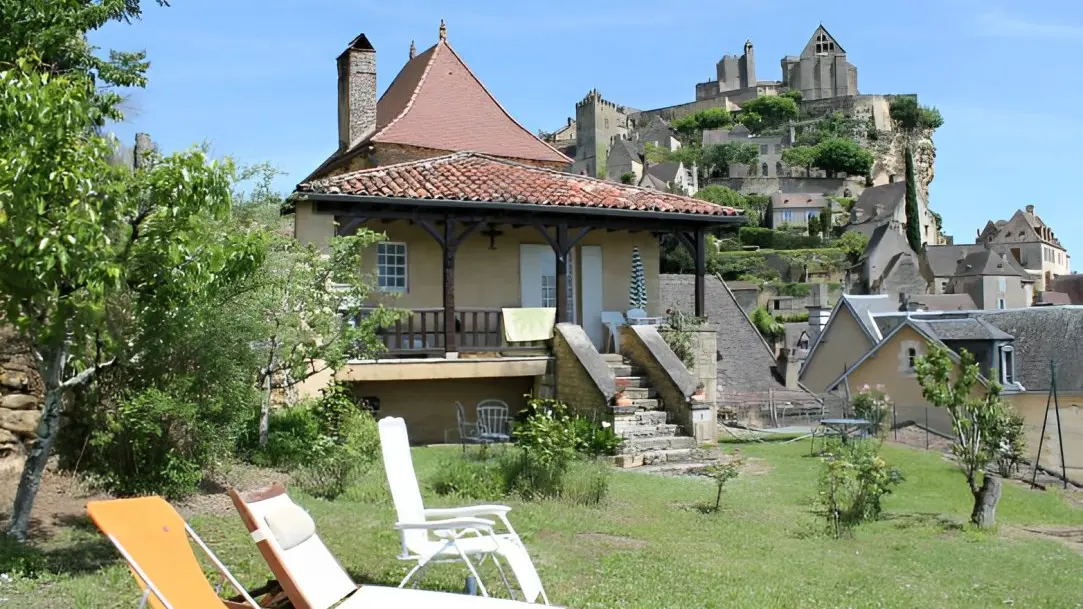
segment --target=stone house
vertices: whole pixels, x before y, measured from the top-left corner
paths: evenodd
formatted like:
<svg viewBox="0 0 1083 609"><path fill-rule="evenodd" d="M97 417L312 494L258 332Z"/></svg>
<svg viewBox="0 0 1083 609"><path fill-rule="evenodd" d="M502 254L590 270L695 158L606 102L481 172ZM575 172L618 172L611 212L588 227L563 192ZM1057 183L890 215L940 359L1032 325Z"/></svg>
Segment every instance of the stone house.
<svg viewBox="0 0 1083 609"><path fill-rule="evenodd" d="M983 230L979 233L976 242L1011 256L1037 280L1037 290L1046 291L1054 278L1071 274L1070 255L1055 235L1052 229L1036 215L1034 205L1027 205L1025 210L1019 210L1008 220L989 221Z"/></svg>
<svg viewBox="0 0 1083 609"><path fill-rule="evenodd" d="M638 184L639 186L655 190L672 192L677 191L682 192L688 196L692 196L699 190L697 170L694 164L690 167L686 167L682 162L666 162L647 166Z"/></svg>
<svg viewBox="0 0 1083 609"><path fill-rule="evenodd" d="M993 380L1002 386L1001 398L1023 416L1027 459L1034 459L1043 429L1045 433L1041 464L1058 472L1061 464L1059 439L1063 438L1065 465L1069 477L1079 481L1083 467L1083 447L1073 439L1083 432L1083 330L1083 306L1047 306L1014 309L958 312L898 312L874 314L873 318L882 339L827 386L829 390L854 393L863 385L883 384L901 418L926 417L931 428L942 433L951 433L950 420L943 409L930 407L922 395L912 363L934 345L947 348L956 362L963 348L973 354L982 374L974 394L981 396ZM1056 368L1056 385L1060 413L1056 416L1047 410L1053 381L1053 364Z"/></svg>
<svg viewBox="0 0 1083 609"><path fill-rule="evenodd" d="M861 283L865 293L872 294L884 294L894 296L901 294L925 294L928 290L928 281L923 273L919 257L911 248L905 236L889 223L885 223L875 229L860 262Z"/></svg>
<svg viewBox="0 0 1083 609"><path fill-rule="evenodd" d="M947 293L970 295L978 309L1012 309L1028 307L1034 302L1034 279L1012 258L988 248L967 255L958 261L955 272L947 285Z"/></svg>
<svg viewBox="0 0 1083 609"><path fill-rule="evenodd" d="M851 210L851 218L846 230L860 232L871 238L878 227L887 224L897 231L905 235L906 219L906 208L905 199L906 191L905 182L894 182L864 189ZM925 197L919 189L918 202L921 238L922 244L935 245L941 243L941 236L934 216Z"/></svg>
<svg viewBox="0 0 1083 609"><path fill-rule="evenodd" d="M769 205L768 218L771 228L778 228L784 226L807 226L811 217L820 215L824 208L841 209L838 204L830 200L824 194L804 193L788 193L778 192L771 195Z"/></svg>
<svg viewBox="0 0 1083 609"><path fill-rule="evenodd" d="M704 130L701 143L704 147L733 141L750 144L757 148L759 159L753 168L743 164L730 164L729 169L729 178L758 177L769 177L774 178L788 175L781 156L783 151L789 144L789 137L782 135L751 135L747 128L742 125L737 125L730 129L720 129Z"/></svg>
<svg viewBox="0 0 1083 609"><path fill-rule="evenodd" d="M609 151L607 163L607 173L604 177L612 181L621 181L625 175L629 174L633 175L632 184L639 184L643 177L643 171L644 161L642 151L638 149L637 144L627 139L621 137L615 139Z"/></svg>
<svg viewBox="0 0 1083 609"><path fill-rule="evenodd" d="M501 399L514 411L524 406L526 393L555 397L607 419L635 417L614 405L618 389L640 394L636 408L667 409L662 416L699 440L713 439L713 404L694 398L697 382L650 326L623 327L615 360L602 354L610 343L601 313L626 310L633 252L638 249L643 260L649 315L660 316L658 233L672 232L690 249L700 271L695 277L695 312L703 314L707 232L746 221L737 211L681 196L623 185L562 171L571 160L519 125L484 87L449 44L443 27L437 44L409 60L377 102L374 49L363 34L353 41L339 59L339 148L289 197L296 239L325 248L331 237L369 228L386 236L366 254L364 272L375 278L378 289L364 307L388 306L408 312L405 318L380 334L386 351L374 359L353 359L333 375L383 415L404 416L415 442L444 442L456 427L456 401L470 407L482 399ZM643 369L643 376L627 387L625 367ZM305 388L311 392L331 379L321 377ZM703 389L713 396L714 382Z"/></svg>

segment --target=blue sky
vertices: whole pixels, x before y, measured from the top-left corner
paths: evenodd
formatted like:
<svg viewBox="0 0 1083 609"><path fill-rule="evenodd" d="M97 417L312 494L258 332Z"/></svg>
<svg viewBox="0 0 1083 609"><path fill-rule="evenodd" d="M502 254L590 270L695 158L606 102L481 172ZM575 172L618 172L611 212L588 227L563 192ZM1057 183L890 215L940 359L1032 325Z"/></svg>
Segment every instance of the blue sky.
<svg viewBox="0 0 1083 609"><path fill-rule="evenodd" d="M552 0L544 3L322 0L174 0L168 9L147 0L144 19L131 25L111 24L91 38L101 48L145 49L151 62L148 88L131 92L126 121L113 130L127 142L136 131L146 131L168 151L207 141L217 155L231 155L243 162L269 161L287 173L277 184L287 191L337 147L335 57L358 32L366 33L378 52L378 80L382 92L406 60L411 39L421 52L436 42L440 17L447 20L449 41L502 104L530 130L556 128L574 113L574 103L595 87L609 100L645 110L694 99L694 83L708 79L722 54L739 53L746 38L754 42L760 80L780 79L779 59L799 52L821 21L846 50L859 72L859 90L864 93L918 93L923 104L939 106L947 122L936 134L937 156L930 202L958 243L970 242L989 218L1008 218L1015 210L1032 203L1071 253L1083 252L1083 231L1072 229L1077 202L1063 194L1069 172L1074 174L1083 124L1079 108L1083 85L1077 77L1083 42L1083 3L1073 0L1014 3L986 0L913 0L891 10L846 1L765 0L593 3Z"/></svg>

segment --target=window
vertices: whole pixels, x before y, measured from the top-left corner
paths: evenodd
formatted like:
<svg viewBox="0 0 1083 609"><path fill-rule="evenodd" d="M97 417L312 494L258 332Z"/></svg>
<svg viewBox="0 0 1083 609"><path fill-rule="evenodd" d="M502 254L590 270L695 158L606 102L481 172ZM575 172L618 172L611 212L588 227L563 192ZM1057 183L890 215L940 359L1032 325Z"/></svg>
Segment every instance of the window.
<svg viewBox="0 0 1083 609"><path fill-rule="evenodd" d="M1004 385L1015 383L1014 372L1014 348L1010 346L1005 346L1000 349L1001 361L1001 381Z"/></svg>
<svg viewBox="0 0 1083 609"><path fill-rule="evenodd" d="M389 292L407 292L407 247L405 243L397 242L382 242L377 244L377 258L378 286L381 290Z"/></svg>
<svg viewBox="0 0 1083 609"><path fill-rule="evenodd" d="M782 218L783 222L787 222L787 223L792 221L792 212L788 210L786 210L782 212Z"/></svg>
<svg viewBox="0 0 1083 609"><path fill-rule="evenodd" d="M769 171L767 163L763 163L761 166L761 174L763 177L767 177Z"/></svg>
<svg viewBox="0 0 1083 609"><path fill-rule="evenodd" d="M781 162L777 160L775 167L777 177L778 176L782 176L783 174L783 166Z"/></svg>
<svg viewBox="0 0 1083 609"><path fill-rule="evenodd" d="M604 122L605 129L609 130L609 119L605 117Z"/></svg>
<svg viewBox="0 0 1083 609"><path fill-rule="evenodd" d="M998 277L998 290L1002 293L1006 291L1006 278L1002 277Z"/></svg>
<svg viewBox="0 0 1083 609"><path fill-rule="evenodd" d="M808 210L810 211L806 211L806 222L814 217L816 217L819 215L817 211L813 210Z"/></svg>
<svg viewBox="0 0 1083 609"><path fill-rule="evenodd" d="M997 308L1002 310L1007 308L1006 307L1006 300L1003 298L998 298L997 301Z"/></svg>
<svg viewBox="0 0 1083 609"><path fill-rule="evenodd" d="M766 144L761 144L760 147L760 154L764 154L764 155L769 153L769 146Z"/></svg>
<svg viewBox="0 0 1083 609"><path fill-rule="evenodd" d="M915 347L910 347L907 351L907 355L908 367L912 371L915 367L917 355L917 351Z"/></svg>

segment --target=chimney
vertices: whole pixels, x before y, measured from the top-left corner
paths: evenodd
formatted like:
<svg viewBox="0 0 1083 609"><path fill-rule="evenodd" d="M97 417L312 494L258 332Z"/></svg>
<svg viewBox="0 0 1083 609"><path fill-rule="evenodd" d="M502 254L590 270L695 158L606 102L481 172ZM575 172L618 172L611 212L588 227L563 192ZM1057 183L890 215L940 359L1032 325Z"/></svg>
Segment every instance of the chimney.
<svg viewBox="0 0 1083 609"><path fill-rule="evenodd" d="M789 390L799 390L799 380L800 362L796 356L795 350L786 347L782 347L777 363L778 371L784 380L785 388Z"/></svg>
<svg viewBox="0 0 1083 609"><path fill-rule="evenodd" d="M1032 215L1034 214L1035 206L1032 204L1028 205L1025 207L1027 213Z"/></svg>
<svg viewBox="0 0 1083 609"><path fill-rule="evenodd" d="M810 339L813 339L822 332L830 316L831 309L829 305L828 292L828 286L824 283L812 283L811 305L805 306L809 313L809 333Z"/></svg>
<svg viewBox="0 0 1083 609"><path fill-rule="evenodd" d="M357 36L337 59L338 75L338 97L339 151L345 151L375 131L376 121L377 88L376 77L376 55L373 47L363 32Z"/></svg>

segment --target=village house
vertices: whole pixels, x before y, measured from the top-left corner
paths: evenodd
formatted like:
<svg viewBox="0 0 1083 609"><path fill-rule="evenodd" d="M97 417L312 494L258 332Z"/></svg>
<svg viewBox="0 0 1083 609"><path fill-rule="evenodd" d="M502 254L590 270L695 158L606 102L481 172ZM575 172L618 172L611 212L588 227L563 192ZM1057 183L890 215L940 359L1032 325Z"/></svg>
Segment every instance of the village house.
<svg viewBox="0 0 1083 609"><path fill-rule="evenodd" d="M1052 229L1036 215L1034 205L1027 205L1025 210L1019 210L1008 220L989 221L983 230L978 234L976 242L1011 256L1036 279L1038 292L1048 290L1053 279L1070 273L1070 255L1056 237Z"/></svg>
<svg viewBox="0 0 1083 609"><path fill-rule="evenodd" d="M810 218L819 216L825 208L831 208L833 217L834 212L842 209L839 205L830 200L824 194L804 193L791 193L775 192L770 198L768 217L769 227L776 229L785 226L807 226Z"/></svg>
<svg viewBox="0 0 1083 609"><path fill-rule="evenodd" d="M330 238L366 227L387 236L366 255L366 271L376 279L380 291L367 306L387 306L410 311L409 316L381 334L386 351L374 358L353 360L334 374L382 415L403 416L415 442L457 441L456 401L472 415L473 404L493 398L508 404L512 414L525 404L526 394L549 395L612 419L644 409L666 410L663 419L677 424L689 443L714 438L714 369L709 367L710 382L704 388L674 356L651 323L620 327L614 338L602 315L628 310L633 257L641 258L648 320L659 316L659 233L673 233L690 249L696 264L694 312L704 315L706 235L717 228L746 222L736 210L666 193L563 172L571 160L521 126L503 109L450 46L442 23L438 43L420 54L413 55L377 102L375 49L363 33L339 57L339 146L298 188L290 200L298 240L325 247ZM624 412L613 405L619 391L636 392L635 406ZM602 357L619 344L620 354Z"/></svg>

